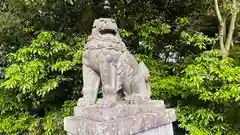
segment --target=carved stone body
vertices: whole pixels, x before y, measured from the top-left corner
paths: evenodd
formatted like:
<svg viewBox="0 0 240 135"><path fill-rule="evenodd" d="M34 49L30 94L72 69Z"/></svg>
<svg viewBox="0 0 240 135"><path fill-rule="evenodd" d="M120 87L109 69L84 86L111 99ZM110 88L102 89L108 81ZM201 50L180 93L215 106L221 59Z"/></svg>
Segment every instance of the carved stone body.
<svg viewBox="0 0 240 135"><path fill-rule="evenodd" d="M115 20L108 18L101 18L94 21L92 33L89 37L88 41L85 45L85 51L83 55L83 80L84 84L82 92L83 92L83 98L80 98L78 102L78 106L86 107L95 104L97 98L97 94L99 89L100 83L102 84L103 98L97 102L98 107L111 107L115 106L119 96L120 91L122 91L124 95L124 99L129 103L133 103L140 102L144 100L149 100L151 95L151 90L147 78L149 76L149 72L147 68L143 62L139 64L135 58L127 49L124 43L120 37L118 28L116 24Z"/></svg>

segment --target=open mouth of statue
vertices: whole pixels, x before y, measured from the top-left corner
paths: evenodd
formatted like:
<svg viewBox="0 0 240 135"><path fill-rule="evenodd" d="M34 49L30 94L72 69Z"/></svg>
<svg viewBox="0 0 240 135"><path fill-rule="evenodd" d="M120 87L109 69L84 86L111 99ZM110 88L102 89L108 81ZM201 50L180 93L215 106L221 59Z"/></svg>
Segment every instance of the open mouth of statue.
<svg viewBox="0 0 240 135"><path fill-rule="evenodd" d="M112 29L105 29L100 31L99 30L100 34L104 35L105 34L111 34L115 35L116 33L116 31Z"/></svg>

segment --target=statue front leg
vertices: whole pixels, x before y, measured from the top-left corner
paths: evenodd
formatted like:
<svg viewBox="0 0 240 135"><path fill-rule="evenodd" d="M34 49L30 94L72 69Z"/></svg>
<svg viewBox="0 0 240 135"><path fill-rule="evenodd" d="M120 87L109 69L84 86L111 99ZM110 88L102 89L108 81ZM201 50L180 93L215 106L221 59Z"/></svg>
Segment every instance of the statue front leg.
<svg viewBox="0 0 240 135"><path fill-rule="evenodd" d="M97 97L100 81L100 77L93 69L89 67L84 64L83 65L83 90L82 88L83 97L79 99L77 105L83 107L90 106L94 104L95 104Z"/></svg>
<svg viewBox="0 0 240 135"><path fill-rule="evenodd" d="M117 102L117 96L118 98L117 92L118 90L116 86L117 73L117 69L115 65L116 65L116 60L119 56L118 57L119 53L115 52L107 52L107 54L105 55L103 55L102 60L100 66L100 70L101 78L103 89L103 98L98 101L98 107L103 108L107 108L115 106Z"/></svg>

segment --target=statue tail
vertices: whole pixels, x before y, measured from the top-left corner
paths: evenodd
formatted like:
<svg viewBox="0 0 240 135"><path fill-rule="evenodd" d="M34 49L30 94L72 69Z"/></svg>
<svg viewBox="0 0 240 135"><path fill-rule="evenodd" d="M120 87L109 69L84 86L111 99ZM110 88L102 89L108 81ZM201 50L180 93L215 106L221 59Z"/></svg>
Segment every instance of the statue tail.
<svg viewBox="0 0 240 135"><path fill-rule="evenodd" d="M148 78L150 75L150 71L149 70L143 61L142 60L139 64L139 67L144 76L146 83L147 91L149 99L152 93L151 92L151 88L150 84L148 80Z"/></svg>
<svg viewBox="0 0 240 135"><path fill-rule="evenodd" d="M142 61L139 63L139 67L142 72L143 73L145 78L147 79L150 75L149 69L147 67L143 61Z"/></svg>

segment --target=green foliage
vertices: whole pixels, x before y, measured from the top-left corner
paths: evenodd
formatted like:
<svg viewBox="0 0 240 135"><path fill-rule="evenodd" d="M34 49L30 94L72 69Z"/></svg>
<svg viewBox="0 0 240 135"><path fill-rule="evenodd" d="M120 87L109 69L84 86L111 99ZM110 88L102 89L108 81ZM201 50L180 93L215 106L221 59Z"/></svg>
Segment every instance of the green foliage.
<svg viewBox="0 0 240 135"><path fill-rule="evenodd" d="M240 84L240 68L239 66L235 66L232 60L233 59L227 58L222 60L221 58L221 54L217 51L209 51L211 52L206 52L201 55L200 57L196 58L195 62L187 67L184 71L184 79L182 82L183 87L184 85L185 90L191 90L191 93L197 94L201 100L206 101L215 102L221 104L226 104L234 100L238 102L240 94L238 91L240 87L239 82Z"/></svg>
<svg viewBox="0 0 240 135"><path fill-rule="evenodd" d="M130 32L127 31L123 29L120 32L120 33L123 37L124 38L130 38L139 42L138 51L142 52L143 53L154 53L154 52L156 49L156 43L158 42L158 38L162 36L171 32L171 29L170 31L171 26L165 23L161 23L157 21L158 22L149 23L145 23L141 25L135 25L134 29Z"/></svg>
<svg viewBox="0 0 240 135"><path fill-rule="evenodd" d="M73 109L75 105L76 107L76 101L74 100L70 100L72 101L65 101L65 102L62 107L60 111L56 110L52 111L53 112L48 112L44 118L44 123L43 121L44 129L44 134L47 135L55 135L53 134L60 135L64 135L66 134L64 130L63 129L63 121L64 117L65 117L73 115Z"/></svg>
<svg viewBox="0 0 240 135"><path fill-rule="evenodd" d="M200 108L188 107L184 107L180 109L178 113L178 118L180 122L181 122L180 127L187 129L191 135L199 135L206 134L211 135L234 134L234 133L237 134L231 127L231 125L227 122L227 118L224 114L213 111L213 109L207 108Z"/></svg>
<svg viewBox="0 0 240 135"><path fill-rule="evenodd" d="M148 51L146 52L156 50L157 37L161 36L165 34L167 34L171 32L170 27L171 29L171 26L165 23L159 24L155 26L153 25L155 24L149 24L147 23L140 26L136 26L135 30L139 32L138 33L137 35L140 39L140 46L142 49L143 50Z"/></svg>
<svg viewBox="0 0 240 135"><path fill-rule="evenodd" d="M74 57L78 57L72 52L77 50L76 54L81 55L82 52L81 47L83 46L75 46L78 48L73 48L65 43L58 41L57 37L58 38L63 38L63 35L58 33L52 32L43 32L38 35L36 39L34 39L30 45L20 49L15 53L11 53L9 56L10 63L14 63L10 67L6 69L5 80L3 87L10 89L18 88L19 91L23 94L31 93L35 93L39 96L45 97L45 93L46 94L55 89L59 86L59 82L68 79L61 75L67 71L73 69L76 64L80 64L82 61L73 61ZM56 71L62 74L56 73L54 75L50 75Z"/></svg>
<svg viewBox="0 0 240 135"><path fill-rule="evenodd" d="M77 37L69 38L62 33L50 32L41 32L32 41L30 45L27 45L14 53L10 53L8 57L11 64L8 68L5 69L5 79L1 84L2 88L1 91L0 102L1 108L0 112L2 115L0 116L1 124L1 132L8 134L40 134L44 133L49 135L54 134L66 134L63 130L63 118L73 113L73 107L77 101L74 100L66 101L61 108L61 102L64 102L67 98L72 99L63 94L66 90L66 86L63 86L65 82L70 84L77 83L76 85L81 85L76 82L71 74L77 75L81 71L78 66L81 62L81 57L83 45L85 41L85 37ZM27 113L32 110L39 110L46 113L44 118L38 116L37 112L35 115ZM56 99L60 100L60 106L54 103Z"/></svg>
<svg viewBox="0 0 240 135"><path fill-rule="evenodd" d="M44 118L36 117L37 116L32 116L27 113L16 113L13 115L5 115L0 117L0 124L1 122L0 128L0 132L6 134L17 135L21 134L30 135L38 135L42 134L49 135L55 135L53 134L60 135L64 135L66 134L63 129L63 120L64 118L73 114L73 108L76 104L76 100L69 100L71 101L66 101L63 105L60 110L55 110L46 114Z"/></svg>
<svg viewBox="0 0 240 135"><path fill-rule="evenodd" d="M40 134L39 130L38 129L40 125L40 120L33 117L26 113L19 113L21 114L16 114L5 116L1 116L0 119L0 124L1 122L0 129L0 133L8 134L12 135L27 134L35 135Z"/></svg>
<svg viewBox="0 0 240 135"><path fill-rule="evenodd" d="M183 42L184 43L188 45L191 45L199 47L201 49L206 49L207 45L214 45L216 41L216 39L212 38L210 38L202 33L195 33L192 35L191 35L188 33L184 31L181 34L181 35Z"/></svg>
<svg viewBox="0 0 240 135"><path fill-rule="evenodd" d="M162 82L166 81L170 88L166 87L167 91L171 91L174 89L178 90L176 95L176 90L174 96L181 95L181 100L179 101L178 120L181 122L180 127L188 130L190 134L194 135L209 134L218 135L227 134L237 134L236 128L238 127L239 123L237 122L239 118L236 114L236 111L240 109L239 103L240 77L240 67L235 65L234 64L232 59L228 58L222 59L219 51L213 50L205 52L200 56L196 58L192 64L187 65L183 71L180 76L176 76L175 79L172 77L168 77L164 78ZM176 80L175 84L171 83ZM232 116L235 120L233 121ZM174 86L176 88L171 88Z"/></svg>

